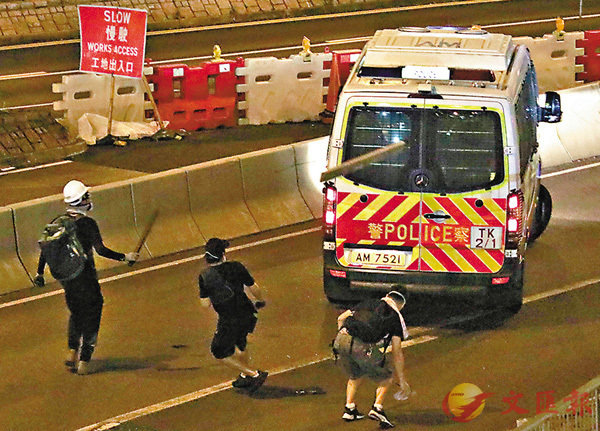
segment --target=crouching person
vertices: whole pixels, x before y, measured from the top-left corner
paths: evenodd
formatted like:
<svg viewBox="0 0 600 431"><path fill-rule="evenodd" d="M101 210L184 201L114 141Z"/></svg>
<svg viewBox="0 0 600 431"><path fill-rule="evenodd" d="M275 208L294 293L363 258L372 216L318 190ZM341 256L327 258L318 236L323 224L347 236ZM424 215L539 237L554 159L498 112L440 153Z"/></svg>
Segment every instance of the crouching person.
<svg viewBox="0 0 600 431"><path fill-rule="evenodd" d="M364 414L359 411L355 403L357 390L365 377L378 383L373 404L368 417L379 422L381 428L390 428L394 426L387 416L383 408L386 395L395 382L399 390L395 397L400 400L406 399L410 391L404 372L404 359L401 342L407 338L408 334L404 320L400 312L406 303L405 295L397 291L391 291L375 305L369 318L365 321L359 320L353 310L347 310L338 317L338 332L333 347L339 363L349 377L346 390L346 403L342 417L346 421L354 421L364 418ZM385 353L391 345L391 353Z"/></svg>
<svg viewBox="0 0 600 431"><path fill-rule="evenodd" d="M238 377L233 383L234 387L244 389L251 393L255 392L266 380L268 372L259 370L251 366L247 342L247 336L254 331L257 321L257 310L265 306L265 302L260 289L242 262L226 261L225 250L230 245L228 241L217 238L212 238L206 243L205 257L208 267L200 275L198 279L201 302L204 307L211 305L218 315L217 327L211 345L211 352L214 357L240 373ZM254 300L252 302L246 293L246 288Z"/></svg>

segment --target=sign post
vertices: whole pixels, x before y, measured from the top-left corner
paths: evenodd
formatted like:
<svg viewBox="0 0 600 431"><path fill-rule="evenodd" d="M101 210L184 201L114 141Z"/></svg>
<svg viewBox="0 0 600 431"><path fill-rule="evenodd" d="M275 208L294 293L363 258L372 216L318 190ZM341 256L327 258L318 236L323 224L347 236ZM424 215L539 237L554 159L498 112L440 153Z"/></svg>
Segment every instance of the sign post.
<svg viewBox="0 0 600 431"><path fill-rule="evenodd" d="M143 10L104 6L78 5L81 46L80 71L111 75L111 92L107 131L109 136L112 128L112 117L114 93L114 82L115 76L120 76L141 79L145 78L143 74L145 51L147 16L147 12Z"/></svg>

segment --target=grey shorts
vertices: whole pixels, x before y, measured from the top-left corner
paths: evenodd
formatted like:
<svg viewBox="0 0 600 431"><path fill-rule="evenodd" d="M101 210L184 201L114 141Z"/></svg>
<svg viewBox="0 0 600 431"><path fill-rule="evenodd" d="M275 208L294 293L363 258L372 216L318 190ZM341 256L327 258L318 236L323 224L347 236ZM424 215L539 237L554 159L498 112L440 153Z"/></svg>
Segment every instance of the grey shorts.
<svg viewBox="0 0 600 431"><path fill-rule="evenodd" d="M334 341L334 349L337 354L337 362L348 376L352 379L357 379L363 377L367 377L372 380L376 381L380 381L388 379L392 377L391 358L385 358L385 354L381 350L381 346L364 343L341 330Z"/></svg>

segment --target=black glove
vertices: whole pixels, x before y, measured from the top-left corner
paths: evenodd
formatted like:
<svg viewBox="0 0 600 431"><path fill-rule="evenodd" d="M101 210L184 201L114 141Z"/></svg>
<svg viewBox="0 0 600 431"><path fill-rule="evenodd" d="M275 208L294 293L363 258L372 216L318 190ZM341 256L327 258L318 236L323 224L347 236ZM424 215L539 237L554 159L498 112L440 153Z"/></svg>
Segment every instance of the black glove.
<svg viewBox="0 0 600 431"><path fill-rule="evenodd" d="M266 306L266 302L264 301L256 301L254 305L257 310L258 310Z"/></svg>
<svg viewBox="0 0 600 431"><path fill-rule="evenodd" d="M39 274L34 278L34 282L35 286L39 287L43 287L45 285L45 281L43 275Z"/></svg>

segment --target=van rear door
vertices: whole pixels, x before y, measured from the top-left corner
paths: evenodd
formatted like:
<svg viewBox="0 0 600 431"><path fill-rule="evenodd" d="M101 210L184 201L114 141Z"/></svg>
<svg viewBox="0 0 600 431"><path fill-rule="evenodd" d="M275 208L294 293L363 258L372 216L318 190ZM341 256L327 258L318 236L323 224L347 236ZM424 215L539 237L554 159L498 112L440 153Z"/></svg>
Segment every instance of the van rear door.
<svg viewBox="0 0 600 431"><path fill-rule="evenodd" d="M503 264L506 215L507 169L504 157L500 109L447 106L440 105L438 100L411 99L409 103L389 105L361 103L353 104L348 113L343 150L339 161L346 161L383 146L403 141L407 144L397 153L337 180L338 196L336 227L336 249L338 261L344 266L368 269L449 272L497 272Z"/></svg>
<svg viewBox="0 0 600 431"><path fill-rule="evenodd" d="M424 137L421 142L421 175L432 176L427 185L415 183L416 187L422 187L420 271L470 273L493 273L501 269L504 259L505 226L506 222L507 168L504 157L501 111L488 108L476 108L445 106L438 101L434 104L426 104L423 120Z"/></svg>

